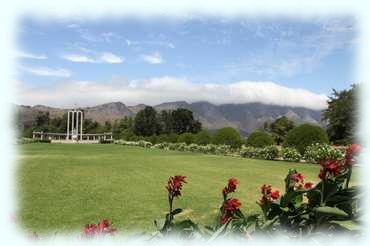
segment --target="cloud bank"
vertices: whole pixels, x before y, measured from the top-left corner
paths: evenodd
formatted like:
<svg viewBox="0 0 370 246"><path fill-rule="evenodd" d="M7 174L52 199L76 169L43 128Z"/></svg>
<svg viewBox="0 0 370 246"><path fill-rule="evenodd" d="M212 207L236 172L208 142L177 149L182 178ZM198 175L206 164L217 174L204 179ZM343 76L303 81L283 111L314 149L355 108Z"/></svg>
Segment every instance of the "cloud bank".
<svg viewBox="0 0 370 246"><path fill-rule="evenodd" d="M184 100L188 102L207 101L215 104L236 103L246 103L257 102L269 104L285 106L304 107L317 110L326 108L327 96L320 94L316 94L304 89L291 88L282 86L272 82L241 81L233 83L225 84L208 83L204 84L195 83L184 79L169 77L162 77L143 80L122 81L107 83L101 83L90 81L67 81L61 82L52 86L41 88L28 88L22 84L20 91L19 104L31 105L40 104L61 107L72 107L75 103L79 106L93 106L98 104L116 101L120 101L128 105L135 105L141 103L150 105L154 105L165 102Z"/></svg>

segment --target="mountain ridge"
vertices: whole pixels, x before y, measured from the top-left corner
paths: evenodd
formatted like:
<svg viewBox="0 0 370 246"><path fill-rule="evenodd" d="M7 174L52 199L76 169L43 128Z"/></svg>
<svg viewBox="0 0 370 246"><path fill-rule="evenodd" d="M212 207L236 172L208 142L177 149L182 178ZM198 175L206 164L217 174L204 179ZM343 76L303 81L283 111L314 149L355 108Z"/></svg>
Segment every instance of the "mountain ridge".
<svg viewBox="0 0 370 246"><path fill-rule="evenodd" d="M323 125L321 118L321 110L317 110L301 107L282 106L259 103L227 104L222 104L218 105L210 103L206 101L201 101L190 103L183 101L176 101L172 102L166 102L153 106L157 111L164 110L173 110L179 108L186 108L192 111L197 119L201 121L204 128L211 130L229 126L239 129L242 133L247 134L257 128L263 127L264 122L268 121L272 121L281 116L286 116L298 123L302 123L306 122ZM145 108L146 104L140 104L128 106L122 102L110 102L93 106L79 108L85 111L85 118L91 119L101 123L108 121L112 121L126 117L134 117L138 111ZM30 106L24 105L16 105L20 113L23 122L32 122L35 118L37 111L49 112L51 118L60 117L69 110L65 108L60 108L41 105Z"/></svg>

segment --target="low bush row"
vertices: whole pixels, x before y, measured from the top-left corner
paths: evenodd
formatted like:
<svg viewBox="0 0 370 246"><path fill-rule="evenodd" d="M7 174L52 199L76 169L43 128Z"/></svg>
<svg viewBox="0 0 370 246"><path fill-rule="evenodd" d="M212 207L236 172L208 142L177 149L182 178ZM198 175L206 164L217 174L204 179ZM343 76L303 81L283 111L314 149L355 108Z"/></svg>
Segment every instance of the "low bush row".
<svg viewBox="0 0 370 246"><path fill-rule="evenodd" d="M280 149L274 145L263 147L259 147L243 146L239 149L235 149L228 145L219 145L211 144L203 145L180 143L168 143L166 142L154 144L150 142L142 140L138 141L132 141L118 140L114 143L129 146L137 146L147 148L193 152L199 153L210 154L228 155L239 156L245 158L250 158L270 160L281 160L298 162L300 161L304 161L312 163L319 163L319 161L325 159L337 160L343 157L344 154L342 150L326 144L314 144L306 148L306 149L303 155L296 149L291 147L287 147Z"/></svg>
<svg viewBox="0 0 370 246"><path fill-rule="evenodd" d="M49 139L41 139L25 138L20 138L16 140L16 144L22 144L39 143L51 143L51 140Z"/></svg>

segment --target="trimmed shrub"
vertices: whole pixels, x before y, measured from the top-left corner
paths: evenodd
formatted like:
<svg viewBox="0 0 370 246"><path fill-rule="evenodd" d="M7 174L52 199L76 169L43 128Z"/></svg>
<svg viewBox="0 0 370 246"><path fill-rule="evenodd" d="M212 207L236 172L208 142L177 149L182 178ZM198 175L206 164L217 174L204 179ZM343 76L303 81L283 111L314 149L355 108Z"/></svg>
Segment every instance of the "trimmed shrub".
<svg viewBox="0 0 370 246"><path fill-rule="evenodd" d="M258 148L253 147L249 146L243 146L241 150L240 151L240 156L244 158L257 158L258 154L257 152L259 151Z"/></svg>
<svg viewBox="0 0 370 246"><path fill-rule="evenodd" d="M142 140L141 140L137 142L138 144L138 146L146 148L148 148L152 147L153 144L150 142Z"/></svg>
<svg viewBox="0 0 370 246"><path fill-rule="evenodd" d="M220 145L228 145L232 148L238 148L241 146L242 142L239 132L235 129L231 127L226 127L218 130L214 133L211 140L213 144Z"/></svg>
<svg viewBox="0 0 370 246"><path fill-rule="evenodd" d="M325 130L321 127L316 125L308 124L303 124L301 125L296 127L289 131L285 139L283 146L286 147L293 147L297 149L301 155L303 155L305 151L306 148L311 145L317 143L327 143L329 142L327 134Z"/></svg>
<svg viewBox="0 0 370 246"><path fill-rule="evenodd" d="M231 153L232 151L232 147L229 145L216 145L216 147L215 154L226 155Z"/></svg>
<svg viewBox="0 0 370 246"><path fill-rule="evenodd" d="M318 144L318 143L307 147L304 154L304 157L306 161L314 163L317 163L322 160L337 160L343 158L343 153L338 149L336 149L327 144Z"/></svg>
<svg viewBox="0 0 370 246"><path fill-rule="evenodd" d="M157 143L161 143L165 142L170 143L176 143L178 138L178 135L174 133L169 133L171 134L162 134L157 136Z"/></svg>
<svg viewBox="0 0 370 246"><path fill-rule="evenodd" d="M168 150L169 148L169 143L164 142L162 143L158 143L152 146L152 148L163 149Z"/></svg>
<svg viewBox="0 0 370 246"><path fill-rule="evenodd" d="M288 147L284 148L283 148L281 152L282 152L282 158L286 161L291 161L298 162L300 161L302 157L300 153L294 148Z"/></svg>
<svg viewBox="0 0 370 246"><path fill-rule="evenodd" d="M258 130L253 132L248 136L247 141L247 145L255 147L263 148L262 147L274 145L274 140L272 136L265 132L260 130Z"/></svg>
<svg viewBox="0 0 370 246"><path fill-rule="evenodd" d="M16 144L24 144L37 143L38 141L37 139L29 138L20 138L16 140Z"/></svg>
<svg viewBox="0 0 370 246"><path fill-rule="evenodd" d="M267 146L263 148L260 148L248 146L243 146L243 148L239 151L241 157L248 158L253 158L269 160L273 160L279 157L279 151L277 147L273 145L269 146Z"/></svg>
<svg viewBox="0 0 370 246"><path fill-rule="evenodd" d="M180 135L179 136L177 140L177 142L181 143L185 143L189 145L189 144L194 143L194 134L190 133L184 133Z"/></svg>
<svg viewBox="0 0 370 246"><path fill-rule="evenodd" d="M211 137L207 130L203 130L201 131L195 135L194 142L195 143L199 145L206 145L210 143L211 141Z"/></svg>
<svg viewBox="0 0 370 246"><path fill-rule="evenodd" d="M263 148L261 148L258 154L259 154L259 158L262 159L268 160L272 160L276 159L279 155L279 151L277 147L273 145L269 146L267 146Z"/></svg>

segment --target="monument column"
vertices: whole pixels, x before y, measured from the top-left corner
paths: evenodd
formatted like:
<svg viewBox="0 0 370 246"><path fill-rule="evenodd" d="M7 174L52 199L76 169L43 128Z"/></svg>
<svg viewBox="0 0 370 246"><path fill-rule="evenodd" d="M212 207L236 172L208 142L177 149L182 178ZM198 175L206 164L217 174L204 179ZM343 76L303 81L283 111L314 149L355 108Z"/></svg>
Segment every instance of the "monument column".
<svg viewBox="0 0 370 246"><path fill-rule="evenodd" d="M75 126L74 121L74 110L70 113L72 113L72 122L71 123L72 127L72 131L71 131L72 133L71 136L73 140L73 136L75 132L74 133L75 128L74 130Z"/></svg>
<svg viewBox="0 0 370 246"><path fill-rule="evenodd" d="M84 112L80 111L80 139L82 142L83 138L83 113Z"/></svg>
<svg viewBox="0 0 370 246"><path fill-rule="evenodd" d="M66 140L69 140L69 131L70 117L70 111L67 111L67 131Z"/></svg>
<svg viewBox="0 0 370 246"><path fill-rule="evenodd" d="M78 119L78 111L76 111L76 138L77 136L76 140L78 141L78 122L79 124Z"/></svg>

